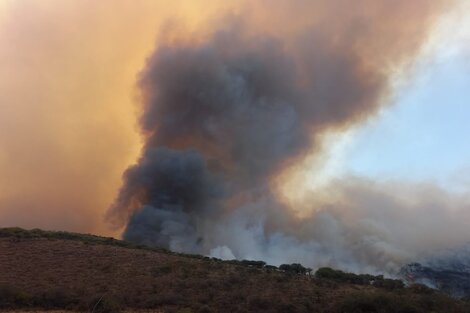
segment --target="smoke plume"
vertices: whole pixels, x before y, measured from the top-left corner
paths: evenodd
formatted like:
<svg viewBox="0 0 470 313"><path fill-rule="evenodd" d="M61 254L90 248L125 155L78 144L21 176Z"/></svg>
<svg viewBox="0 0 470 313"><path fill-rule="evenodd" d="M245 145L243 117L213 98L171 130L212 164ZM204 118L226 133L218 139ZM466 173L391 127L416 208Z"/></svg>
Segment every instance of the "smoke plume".
<svg viewBox="0 0 470 313"><path fill-rule="evenodd" d="M416 216L417 208L428 208L427 202L409 203L362 181L336 182L331 186L337 199L322 202L312 195L311 214L299 218L282 200L272 182L313 149L319 150L318 137L326 132L361 122L375 113L390 95L394 74L412 63L442 7L443 1L359 1L352 7L338 1L266 1L244 6L238 12L220 17L195 39L190 40L169 35L167 42L160 42L139 76L138 86L141 92L142 111L140 126L145 143L139 161L124 172L124 183L108 215L116 225L125 225L124 239L168 248L178 251L206 254L224 258L263 259L271 263L298 261L311 266L331 265L356 271L392 271L403 262L426 250L425 239L420 238L436 227L434 218ZM452 238L440 237L441 244L456 243L468 232L461 224ZM448 225L454 221L447 212L440 220ZM417 227L411 219L423 224Z"/></svg>

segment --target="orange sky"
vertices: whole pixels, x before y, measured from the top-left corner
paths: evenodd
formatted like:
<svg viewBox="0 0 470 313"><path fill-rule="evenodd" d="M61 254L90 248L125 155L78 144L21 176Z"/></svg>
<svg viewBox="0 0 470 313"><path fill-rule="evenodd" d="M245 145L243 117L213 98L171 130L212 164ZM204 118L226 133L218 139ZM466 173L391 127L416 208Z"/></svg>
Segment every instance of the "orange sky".
<svg viewBox="0 0 470 313"><path fill-rule="evenodd" d="M139 148L134 101L134 86L137 73L143 66L146 57L152 50L161 25L170 19L183 20L189 28L216 8L206 1L203 9L196 1L179 2L171 6L163 5L168 1L81 1L46 0L7 1L0 2L0 226L36 227L105 233L109 232L103 223L102 216L112 200L120 184L122 172L137 156Z"/></svg>

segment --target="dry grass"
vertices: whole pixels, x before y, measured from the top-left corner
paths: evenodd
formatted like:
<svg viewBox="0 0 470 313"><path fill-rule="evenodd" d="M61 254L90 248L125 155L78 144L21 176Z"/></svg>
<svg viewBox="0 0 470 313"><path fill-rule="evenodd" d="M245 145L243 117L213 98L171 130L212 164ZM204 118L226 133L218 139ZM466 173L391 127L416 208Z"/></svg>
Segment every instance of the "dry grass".
<svg viewBox="0 0 470 313"><path fill-rule="evenodd" d="M377 307L379 301L387 301L389 309L379 312L401 312L394 309L406 308L407 312L470 312L464 303L436 293L429 294L417 293L411 289L402 289L393 291L366 285L356 285L325 279L317 279L303 275L297 275L187 256L149 250L129 248L122 245L108 244L79 240L33 237L9 237L0 238L0 285L19 297L19 301L9 306L16 308L40 307L48 309L64 309L88 311L102 298L95 312L116 312L120 311L137 312L288 312L375 312L366 309Z"/></svg>
<svg viewBox="0 0 470 313"><path fill-rule="evenodd" d="M70 310L50 310L32 309L26 310L20 309L16 309L18 310L4 310L0 312L5 313L81 313L84 311L80 311L74 310L76 311ZM121 313L165 313L161 310L138 310L132 309L134 310L122 310Z"/></svg>

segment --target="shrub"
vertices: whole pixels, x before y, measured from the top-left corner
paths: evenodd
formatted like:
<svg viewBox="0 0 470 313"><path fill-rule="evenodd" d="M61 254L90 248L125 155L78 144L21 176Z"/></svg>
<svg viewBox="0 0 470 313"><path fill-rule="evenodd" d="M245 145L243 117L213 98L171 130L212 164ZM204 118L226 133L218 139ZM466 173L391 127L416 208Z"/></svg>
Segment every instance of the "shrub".
<svg viewBox="0 0 470 313"><path fill-rule="evenodd" d="M298 263L295 263L291 264L283 264L279 266L279 269L283 271L288 273L299 274L306 274L311 272L312 271L310 268L306 268L300 264Z"/></svg>
<svg viewBox="0 0 470 313"><path fill-rule="evenodd" d="M315 274L316 277L325 279L334 280L339 282L343 282L360 285L368 285L372 284L376 287L388 289L399 289L404 288L404 284L401 280L391 279L385 279L382 275L376 276L371 275L367 274L357 274L344 272L340 270L335 270L328 267L324 267L317 270Z"/></svg>
<svg viewBox="0 0 470 313"><path fill-rule="evenodd" d="M266 264L266 262L262 261L244 260L243 261L242 259L241 264L244 265L252 267L263 268Z"/></svg>
<svg viewBox="0 0 470 313"><path fill-rule="evenodd" d="M344 272L339 270L335 270L329 267L321 267L323 268L319 268L315 273L315 276L318 278L330 279L339 280L343 279L344 275Z"/></svg>

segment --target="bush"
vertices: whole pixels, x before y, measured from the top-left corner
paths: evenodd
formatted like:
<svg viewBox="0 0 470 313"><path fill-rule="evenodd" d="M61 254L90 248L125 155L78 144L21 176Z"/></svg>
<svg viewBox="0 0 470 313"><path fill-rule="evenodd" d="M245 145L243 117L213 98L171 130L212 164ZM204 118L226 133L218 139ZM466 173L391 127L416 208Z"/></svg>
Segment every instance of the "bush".
<svg viewBox="0 0 470 313"><path fill-rule="evenodd" d="M266 264L266 262L262 261L244 260L243 261L242 259L241 264L244 265L252 267L263 268Z"/></svg>
<svg viewBox="0 0 470 313"><path fill-rule="evenodd" d="M344 272L340 270L336 270L328 267L324 267L319 269L315 272L315 276L318 278L328 279L343 282L362 285L366 284L370 284L371 280L375 277L371 275L356 275L358 274Z"/></svg>
<svg viewBox="0 0 470 313"><path fill-rule="evenodd" d="M318 278L330 279L337 280L342 280L344 277L344 272L339 270L335 270L329 267L321 267L323 268L319 268L315 273L315 276Z"/></svg>
<svg viewBox="0 0 470 313"><path fill-rule="evenodd" d="M300 264L298 263L295 263L291 264L283 264L279 266L279 269L285 272L295 274L308 274L312 271L310 268L306 268Z"/></svg>
<svg viewBox="0 0 470 313"><path fill-rule="evenodd" d="M328 267L324 267L319 269L315 272L315 276L318 278L333 280L340 282L343 282L360 285L374 285L375 287L389 289L399 289L404 288L404 284L401 280L391 279L386 279L381 275L375 276L367 274L357 274L344 272L340 270L335 270Z"/></svg>

